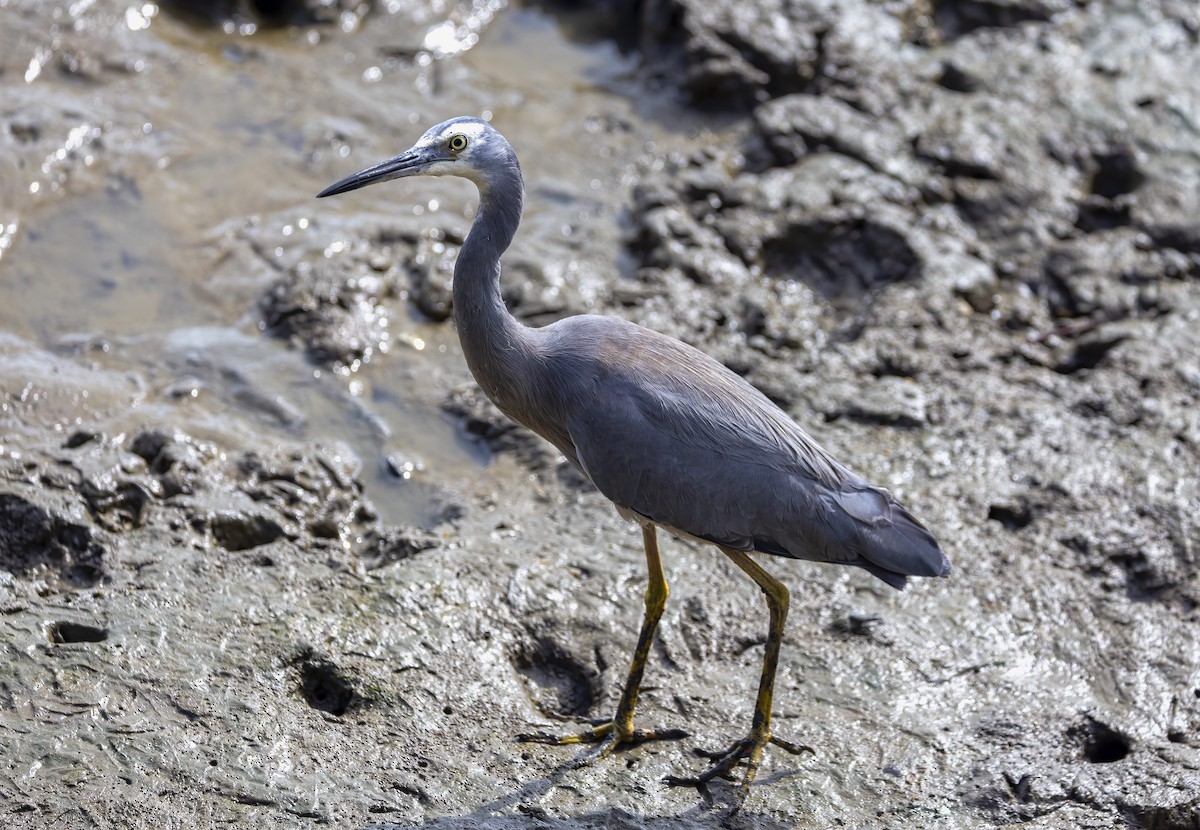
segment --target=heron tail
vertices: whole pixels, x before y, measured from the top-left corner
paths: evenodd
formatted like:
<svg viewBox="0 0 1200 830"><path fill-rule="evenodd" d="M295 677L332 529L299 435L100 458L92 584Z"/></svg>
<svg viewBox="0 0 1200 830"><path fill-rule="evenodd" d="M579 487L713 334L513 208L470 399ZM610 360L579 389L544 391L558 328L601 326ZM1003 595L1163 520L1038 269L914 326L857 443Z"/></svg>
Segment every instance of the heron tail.
<svg viewBox="0 0 1200 830"><path fill-rule="evenodd" d="M907 576L934 577L948 577L952 565L931 533L905 508L893 499L887 491L865 485L834 494L834 500L841 510L833 513L842 520L835 520L831 529L855 557L850 563L860 566L895 588L904 589Z"/></svg>

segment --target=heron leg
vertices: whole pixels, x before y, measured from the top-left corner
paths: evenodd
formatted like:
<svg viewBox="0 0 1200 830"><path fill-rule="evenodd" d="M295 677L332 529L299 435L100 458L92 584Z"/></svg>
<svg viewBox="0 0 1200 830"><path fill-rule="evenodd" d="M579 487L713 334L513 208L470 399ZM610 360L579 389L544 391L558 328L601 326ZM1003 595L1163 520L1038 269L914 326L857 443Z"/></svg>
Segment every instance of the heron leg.
<svg viewBox="0 0 1200 830"><path fill-rule="evenodd" d="M633 718L645 668L657 626L665 608L669 591L660 559L655 526L647 525L643 527L643 539L648 568L648 577L642 626L623 692L613 719L599 724L586 732L561 736L544 733L519 735L517 740L561 745L600 742L604 743L597 757L602 757L621 745L633 745L649 741L687 737L687 732L678 729L664 730L638 730L633 727Z"/></svg>
<svg viewBox="0 0 1200 830"><path fill-rule="evenodd" d="M738 763L744 760L747 767L738 795L738 805L744 802L755 776L766 744L772 743L794 754L814 751L810 747L797 746L774 737L771 732L770 724L774 686L783 633L790 601L789 590L744 552L721 547L722 551L761 588L766 599L769 613L769 627L756 705L749 736L736 742L724 752L708 754L715 764L696 778L667 777L666 783L673 786L695 786L707 797L708 783L716 777L728 775Z"/></svg>

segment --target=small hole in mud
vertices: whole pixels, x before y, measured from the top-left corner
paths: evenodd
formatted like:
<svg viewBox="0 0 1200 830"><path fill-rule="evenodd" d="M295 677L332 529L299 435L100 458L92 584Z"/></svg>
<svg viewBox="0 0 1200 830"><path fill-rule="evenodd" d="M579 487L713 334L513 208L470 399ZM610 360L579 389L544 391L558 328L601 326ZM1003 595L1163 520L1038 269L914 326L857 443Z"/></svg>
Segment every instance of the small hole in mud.
<svg viewBox="0 0 1200 830"><path fill-rule="evenodd" d="M450 705L446 705L443 709L443 713L447 715L453 715L453 709Z"/></svg>
<svg viewBox="0 0 1200 830"><path fill-rule="evenodd" d="M1084 164L1090 177L1089 189L1091 195L1080 202L1076 224L1078 228L1089 233L1128 225L1131 221L1129 201L1121 198L1136 191L1145 182L1145 174L1141 171L1136 154L1129 148L1120 148L1112 151L1095 154Z"/></svg>
<svg viewBox="0 0 1200 830"><path fill-rule="evenodd" d="M957 66L951 63L943 63L940 74L936 81L939 86L949 90L964 93L976 92L980 86L978 80Z"/></svg>
<svg viewBox="0 0 1200 830"><path fill-rule="evenodd" d="M56 644L101 642L107 640L108 634L106 629L79 623L62 621L53 623L49 626L47 633L49 641Z"/></svg>
<svg viewBox="0 0 1200 830"><path fill-rule="evenodd" d="M71 434L64 443L63 447L69 449L77 448L85 444L92 442L98 438L98 434L90 431L80 430Z"/></svg>
<svg viewBox="0 0 1200 830"><path fill-rule="evenodd" d="M1101 764L1115 763L1124 759L1131 753L1131 744L1129 739L1102 723L1090 719L1079 731L1083 737L1083 754L1088 763Z"/></svg>
<svg viewBox="0 0 1200 830"><path fill-rule="evenodd" d="M1093 369L1100 365L1110 351L1125 340L1127 336L1118 335L1110 337L1097 339L1079 343L1068 357L1054 366L1055 371L1064 374L1073 374L1080 371Z"/></svg>
<svg viewBox="0 0 1200 830"><path fill-rule="evenodd" d="M327 662L307 662L301 666L301 691L307 703L313 708L340 716L348 710L354 698L354 690L348 681L340 675L336 666Z"/></svg>
<svg viewBox="0 0 1200 830"><path fill-rule="evenodd" d="M1094 194L1110 199L1120 195L1133 192L1145 182L1145 175L1141 172L1135 153L1128 149L1119 149L1112 152L1098 154L1093 157L1094 166L1091 182L1091 190Z"/></svg>
<svg viewBox="0 0 1200 830"><path fill-rule="evenodd" d="M209 766L212 767L217 767L219 762L215 759L213 759L209 761Z"/></svg>
<svg viewBox="0 0 1200 830"><path fill-rule="evenodd" d="M1027 505L990 505L987 519L998 522L1006 529L1014 532L1031 524L1034 518L1033 510Z"/></svg>
<svg viewBox="0 0 1200 830"><path fill-rule="evenodd" d="M1087 760L1092 763L1111 763L1119 761L1128 756L1130 748L1126 740L1118 736L1112 736L1097 741L1088 745L1086 753Z"/></svg>

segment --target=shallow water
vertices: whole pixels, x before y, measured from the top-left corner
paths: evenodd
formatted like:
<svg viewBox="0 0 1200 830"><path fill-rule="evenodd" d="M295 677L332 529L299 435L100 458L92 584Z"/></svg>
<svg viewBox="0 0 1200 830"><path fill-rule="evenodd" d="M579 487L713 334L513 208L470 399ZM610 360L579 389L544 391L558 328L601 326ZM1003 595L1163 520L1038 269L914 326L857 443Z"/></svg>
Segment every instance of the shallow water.
<svg viewBox="0 0 1200 830"><path fill-rule="evenodd" d="M223 414L247 421L236 433L247 443L282 438L346 442L362 460L366 492L386 522L427 521L433 509L432 481L458 481L487 462L487 452L465 438L436 404L448 388L466 379L453 330L400 307L390 325L388 351L355 371L316 367L300 350L262 334L257 302L264 287L298 260L338 250L342 215L448 210L470 214L473 193L464 183L408 183L318 203L312 195L329 182L406 147L433 120L489 106L504 116L504 129L519 148L524 137L544 147L546 131L570 133L597 108L629 110L630 105L612 91L634 67L610 42L583 44L570 40L559 22L538 10L516 8L496 17L471 52L457 61L413 60L394 45L408 34L400 16L370 16L352 39L329 29L290 29L242 37L201 29L163 12L147 17L143 36L161 39L163 60L83 94L80 117L63 159L50 156L29 184L14 243L0 260L0 327L50 349L77 351L82 343L98 366L143 372L152 396L179 398L181 389L203 402L192 408L197 433L220 432ZM578 223L604 224L601 233L618 234L615 200L622 166L600 141L593 148L567 145L552 153L524 156L531 191L523 234L571 235L560 208L545 222L539 205L579 202ZM256 252L238 230L261 223L290 245ZM338 111L362 111L361 123L327 115L333 97ZM30 85L58 95L61 88L36 77ZM553 67L556 84L546 85L546 66Z"/></svg>

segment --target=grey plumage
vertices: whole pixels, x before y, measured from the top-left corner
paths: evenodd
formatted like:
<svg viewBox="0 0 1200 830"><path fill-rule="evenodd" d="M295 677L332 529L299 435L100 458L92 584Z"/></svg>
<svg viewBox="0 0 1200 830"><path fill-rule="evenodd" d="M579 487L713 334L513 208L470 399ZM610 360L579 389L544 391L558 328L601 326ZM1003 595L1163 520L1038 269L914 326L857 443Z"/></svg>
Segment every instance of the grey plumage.
<svg viewBox="0 0 1200 830"><path fill-rule="evenodd" d="M504 413L552 442L626 516L643 524L651 579L641 639L615 721L584 735L554 741L604 740L607 747L665 736L633 730L632 717L646 652L667 594L652 528L715 543L766 592L772 622L752 733L700 778L678 780L704 787L744 758L750 766L742 787L743 799L766 742L781 743L768 730L772 687L788 597L786 589L741 552L754 551L791 558L858 566L900 589L908 576L947 576L951 565L932 535L885 490L866 483L823 450L789 416L736 373L688 345L620 319L588 315L568 318L540 329L526 328L508 313L500 296L499 259L511 242L520 220L524 190L520 167L509 143L485 121L460 117L431 128L408 152L342 180L319 194L324 197L393 178L420 174L464 176L476 183L480 192L480 208L456 262L453 290L454 315L466 360L477 382Z"/></svg>
<svg viewBox="0 0 1200 830"><path fill-rule="evenodd" d="M950 565L930 533L884 490L871 486L837 462L778 407L739 376L697 350L659 334L615 318L584 316L570 318L538 331L532 339L536 350L546 356L541 366L546 375L538 398L550 402L565 428L565 441L553 429L543 432L614 503L671 530L737 549L863 567L895 587L903 587L907 575L944 576ZM523 412L509 413L520 421Z"/></svg>

